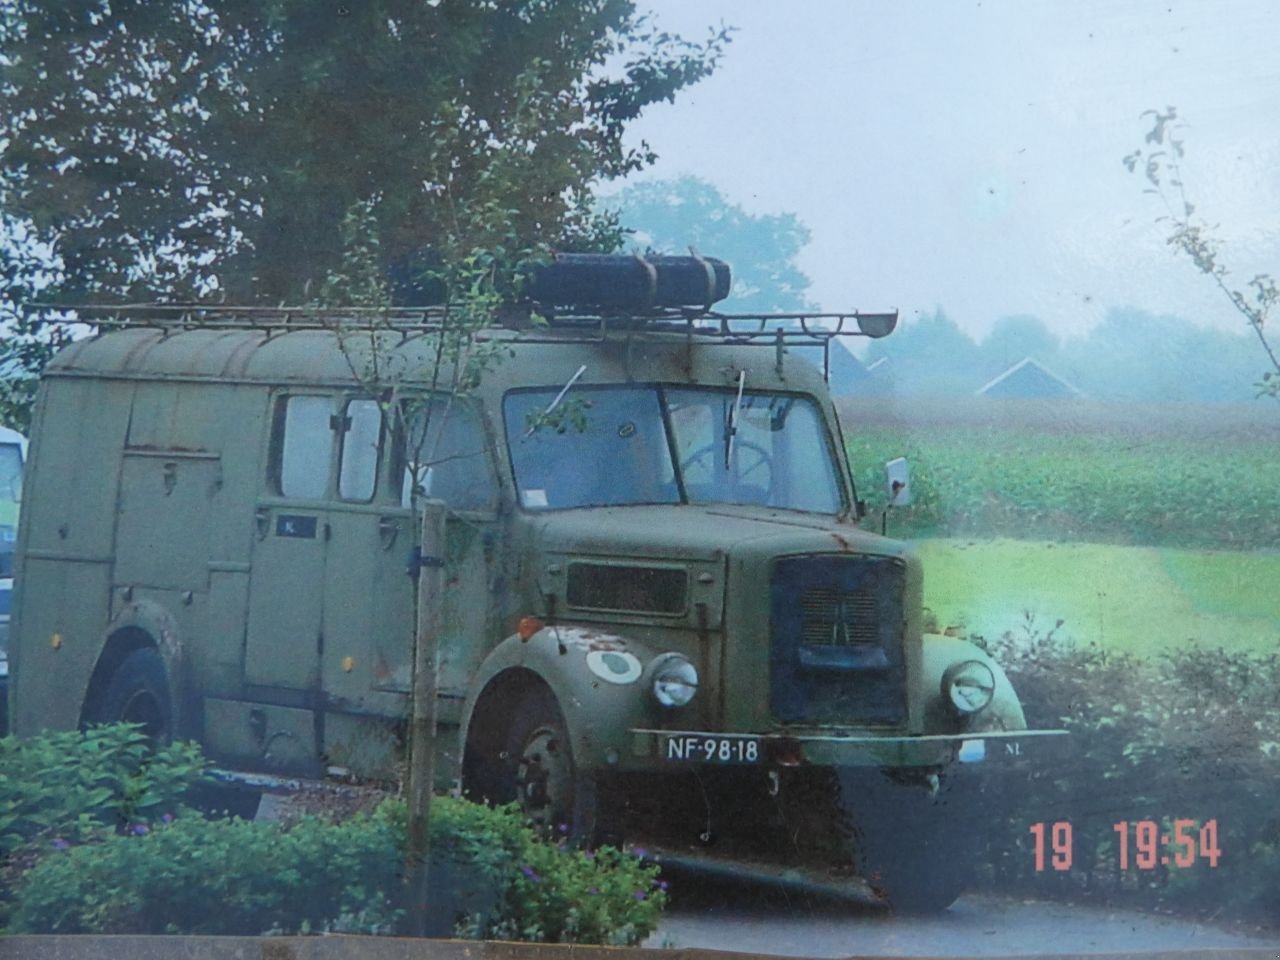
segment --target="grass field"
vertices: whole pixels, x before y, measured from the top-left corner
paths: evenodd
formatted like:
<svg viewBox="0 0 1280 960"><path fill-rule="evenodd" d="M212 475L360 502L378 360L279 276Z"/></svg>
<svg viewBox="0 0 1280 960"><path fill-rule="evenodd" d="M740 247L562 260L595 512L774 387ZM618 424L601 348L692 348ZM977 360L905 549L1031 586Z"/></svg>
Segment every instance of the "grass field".
<svg viewBox="0 0 1280 960"><path fill-rule="evenodd" d="M962 635L977 634L992 640L1009 630L1017 634L1029 627L1045 633L1061 618L1060 637L1135 653L1153 653L1195 641L1205 646L1264 653L1280 650L1280 552L1260 553L1002 539L934 539L916 543L925 566L925 602L941 628L957 627Z"/></svg>

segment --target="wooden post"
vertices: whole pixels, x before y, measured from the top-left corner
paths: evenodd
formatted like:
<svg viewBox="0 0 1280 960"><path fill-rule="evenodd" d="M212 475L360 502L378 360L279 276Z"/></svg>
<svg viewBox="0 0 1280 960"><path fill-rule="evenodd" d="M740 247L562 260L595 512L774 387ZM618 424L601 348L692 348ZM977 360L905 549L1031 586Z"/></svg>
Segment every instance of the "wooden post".
<svg viewBox="0 0 1280 960"><path fill-rule="evenodd" d="M434 774L436 720L437 666L442 600L445 545L445 503L437 498L420 501L421 517L413 677L411 699L410 750L408 777L408 829L406 854L410 887L410 911L412 932L423 936L430 907L427 901L430 851L430 821Z"/></svg>

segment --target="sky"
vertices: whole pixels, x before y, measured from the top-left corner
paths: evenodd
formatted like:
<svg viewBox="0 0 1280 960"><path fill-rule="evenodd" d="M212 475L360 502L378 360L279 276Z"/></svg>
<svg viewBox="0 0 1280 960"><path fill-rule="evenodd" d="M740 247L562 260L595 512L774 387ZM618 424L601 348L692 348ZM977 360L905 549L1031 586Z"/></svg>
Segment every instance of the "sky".
<svg viewBox="0 0 1280 960"><path fill-rule="evenodd" d="M1237 286L1260 272L1280 273L1280 57L1275 57L1280 5L1268 0L792 0L639 0L661 27L698 40L720 22L737 28L721 68L670 104L653 107L630 129L631 142L648 141L661 159L636 180L698 175L752 213L794 212L811 230L812 241L799 257L816 301L828 310L898 308L905 319L939 308L978 338L1003 314L1036 314L1059 336L1079 335L1100 321L1108 307L1131 306L1244 333L1244 320L1192 265L1166 247L1161 204L1122 163L1151 127L1143 111L1174 105L1186 126L1183 171L1188 196L1213 226Z"/></svg>

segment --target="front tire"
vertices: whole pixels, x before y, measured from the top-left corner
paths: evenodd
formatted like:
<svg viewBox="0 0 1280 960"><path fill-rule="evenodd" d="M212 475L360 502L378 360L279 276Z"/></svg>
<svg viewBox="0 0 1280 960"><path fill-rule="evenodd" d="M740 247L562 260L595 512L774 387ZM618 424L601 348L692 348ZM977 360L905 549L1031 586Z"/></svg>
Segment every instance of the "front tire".
<svg viewBox="0 0 1280 960"><path fill-rule="evenodd" d="M545 836L569 839L591 846L595 836L595 799L592 778L583 776L578 771L567 726L553 695L545 688L527 693L519 702L508 733L504 755L508 787L507 791L518 804L533 827Z"/></svg>
<svg viewBox="0 0 1280 960"><path fill-rule="evenodd" d="M153 648L141 648L130 653L121 661L100 693L85 710L86 724L101 724L123 722L139 724L146 737L159 746L173 741L173 709L166 668L160 655Z"/></svg>

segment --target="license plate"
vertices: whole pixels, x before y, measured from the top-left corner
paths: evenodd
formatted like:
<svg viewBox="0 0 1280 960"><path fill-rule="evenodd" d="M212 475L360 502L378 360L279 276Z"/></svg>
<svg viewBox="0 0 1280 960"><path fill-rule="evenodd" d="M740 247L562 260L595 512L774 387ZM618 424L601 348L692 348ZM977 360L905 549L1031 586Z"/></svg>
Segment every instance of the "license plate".
<svg viewBox="0 0 1280 960"><path fill-rule="evenodd" d="M712 763L751 764L759 762L761 758L760 742L758 738L746 737L721 737L697 735L679 735L665 738L664 758L669 761L687 761Z"/></svg>

